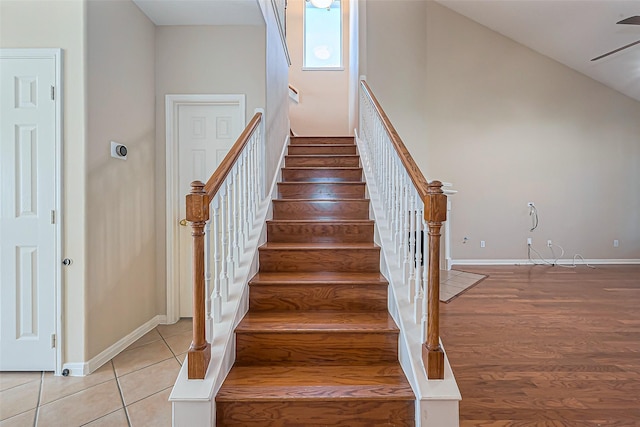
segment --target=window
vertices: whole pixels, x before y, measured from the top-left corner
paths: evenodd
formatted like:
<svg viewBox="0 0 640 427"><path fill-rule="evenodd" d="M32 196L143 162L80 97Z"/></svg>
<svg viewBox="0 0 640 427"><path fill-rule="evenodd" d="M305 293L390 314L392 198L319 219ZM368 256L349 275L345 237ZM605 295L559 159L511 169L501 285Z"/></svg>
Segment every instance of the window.
<svg viewBox="0 0 640 427"><path fill-rule="evenodd" d="M307 69L342 69L342 25L341 0L334 0L328 7L320 8L313 5L311 1L305 1L304 18L304 60L303 67Z"/></svg>

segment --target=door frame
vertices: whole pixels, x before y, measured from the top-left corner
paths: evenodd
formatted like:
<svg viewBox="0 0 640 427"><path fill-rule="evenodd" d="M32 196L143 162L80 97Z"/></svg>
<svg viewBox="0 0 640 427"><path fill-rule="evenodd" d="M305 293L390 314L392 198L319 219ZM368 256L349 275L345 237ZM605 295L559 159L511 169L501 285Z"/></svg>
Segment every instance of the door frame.
<svg viewBox="0 0 640 427"><path fill-rule="evenodd" d="M55 375L62 375L64 337L63 332L63 304L62 265L60 257L63 252L63 107L63 96L64 92L63 81L63 50L59 48L0 48L0 59L53 59L55 71L54 106L55 115L54 119L55 169L54 177L55 183L55 242L53 246L54 254L54 260L60 260L54 264L55 304L54 308L55 328L55 363Z"/></svg>
<svg viewBox="0 0 640 427"><path fill-rule="evenodd" d="M178 128L177 124L179 107L185 105L209 106L222 105L237 105L242 115L241 122L246 123L245 94L166 94L165 99L166 139L166 213L165 218L166 240L166 288L167 324L176 323L179 319L179 260L178 253L179 247L178 230L180 218L178 192L179 183L178 170Z"/></svg>

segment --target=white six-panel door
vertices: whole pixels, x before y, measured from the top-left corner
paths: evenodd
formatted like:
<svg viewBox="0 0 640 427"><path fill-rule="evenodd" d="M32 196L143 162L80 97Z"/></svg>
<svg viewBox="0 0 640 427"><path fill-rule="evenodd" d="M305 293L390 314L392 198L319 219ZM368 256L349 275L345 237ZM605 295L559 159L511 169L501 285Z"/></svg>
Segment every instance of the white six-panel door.
<svg viewBox="0 0 640 427"><path fill-rule="evenodd" d="M244 117L244 107L238 103L231 103L182 105L178 106L177 128L178 144L179 190L178 199L181 218L186 218L185 196L191 189L190 183L196 180L206 182L235 142L243 129ZM179 238L180 273L179 310L180 317L192 317L192 258L191 254L192 246L191 227L180 227Z"/></svg>
<svg viewBox="0 0 640 427"><path fill-rule="evenodd" d="M57 281L57 192L57 137L56 78L58 57L12 57L5 48L0 57L0 181L0 370L56 370L56 351L54 347L56 329Z"/></svg>

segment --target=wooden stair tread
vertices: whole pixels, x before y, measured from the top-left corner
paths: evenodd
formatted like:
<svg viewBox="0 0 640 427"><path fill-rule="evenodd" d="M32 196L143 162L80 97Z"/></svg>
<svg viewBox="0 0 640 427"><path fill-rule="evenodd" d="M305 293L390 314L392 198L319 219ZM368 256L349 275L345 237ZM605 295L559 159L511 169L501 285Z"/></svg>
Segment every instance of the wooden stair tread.
<svg viewBox="0 0 640 427"><path fill-rule="evenodd" d="M379 248L379 246L372 242L370 243L333 243L329 242L309 243L298 243L276 242L267 242L258 248L264 250L272 249L283 250L299 250L304 251L312 249L315 250L322 249L326 250L357 249L366 249Z"/></svg>
<svg viewBox="0 0 640 427"><path fill-rule="evenodd" d="M333 137L310 137L296 136L290 138L291 144L295 145L298 144L342 144L350 142L355 144L355 139L353 136Z"/></svg>
<svg viewBox="0 0 640 427"><path fill-rule="evenodd" d="M295 170L302 170L306 171L313 170L326 170L324 171L333 170L341 171L348 170L356 170L361 171L362 167L335 166L320 167L317 167L294 166L292 167L285 167L280 169Z"/></svg>
<svg viewBox="0 0 640 427"><path fill-rule="evenodd" d="M342 284L383 283L388 284L386 278L379 272L259 272L250 281L251 284L264 284L262 285L287 283L316 284L328 283L335 284Z"/></svg>
<svg viewBox="0 0 640 427"><path fill-rule="evenodd" d="M273 202L301 202L313 204L320 203L328 203L333 204L347 202L362 202L364 201L369 202L369 199L363 198L342 198L320 199L310 199L306 198L302 199L293 199L295 198L287 199L283 199L279 198L277 199L273 199Z"/></svg>
<svg viewBox="0 0 640 427"><path fill-rule="evenodd" d="M337 143L331 144L331 147L352 147L356 145L353 143L344 143L340 142L342 143ZM323 148L327 146L327 144L315 143L310 143L308 144L300 144L305 146L306 147L321 147Z"/></svg>
<svg viewBox="0 0 640 427"><path fill-rule="evenodd" d="M296 154L290 155L292 154L288 154L284 157L297 158L332 158L336 157L341 158L351 158L355 157L359 158L360 156L357 154Z"/></svg>
<svg viewBox="0 0 640 427"><path fill-rule="evenodd" d="M376 332L385 333L398 331L396 324L388 312L355 312L333 311L307 311L303 313L294 311L276 311L254 312L249 311L238 325L236 329L236 333L249 332L255 333L260 332L272 333L277 332L300 332L304 333L315 332L351 333L356 332Z"/></svg>
<svg viewBox="0 0 640 427"><path fill-rule="evenodd" d="M415 396L399 365L360 365L338 366L283 366L240 366L232 368L216 398L219 401L234 400L256 400L327 399L375 399L414 400Z"/></svg>
<svg viewBox="0 0 640 427"><path fill-rule="evenodd" d="M285 186L309 185L352 185L363 186L367 184L363 181L342 181L336 182L306 181L297 181L293 182L290 181L286 182L279 182L278 185Z"/></svg>
<svg viewBox="0 0 640 427"><path fill-rule="evenodd" d="M342 220L332 219L274 219L265 221L270 224L365 224L369 224L374 223L374 220L366 219L346 219Z"/></svg>

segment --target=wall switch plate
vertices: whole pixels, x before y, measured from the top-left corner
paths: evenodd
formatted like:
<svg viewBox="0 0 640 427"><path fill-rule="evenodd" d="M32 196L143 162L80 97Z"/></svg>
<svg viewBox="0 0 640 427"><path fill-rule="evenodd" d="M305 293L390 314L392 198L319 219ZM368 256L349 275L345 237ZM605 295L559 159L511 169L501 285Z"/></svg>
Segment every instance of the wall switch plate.
<svg viewBox="0 0 640 427"><path fill-rule="evenodd" d="M547 242L547 246L550 247L552 247L552 240L548 240Z"/></svg>
<svg viewBox="0 0 640 427"><path fill-rule="evenodd" d="M485 242L486 241L482 240L480 242L480 247L483 248L485 247Z"/></svg>
<svg viewBox="0 0 640 427"><path fill-rule="evenodd" d="M530 246L532 245L532 238L530 237L528 238L527 239L527 245Z"/></svg>
<svg viewBox="0 0 640 427"><path fill-rule="evenodd" d="M613 246L615 247L619 247L619 239L618 241L617 239L613 241Z"/></svg>

